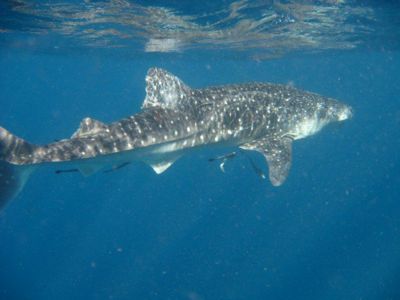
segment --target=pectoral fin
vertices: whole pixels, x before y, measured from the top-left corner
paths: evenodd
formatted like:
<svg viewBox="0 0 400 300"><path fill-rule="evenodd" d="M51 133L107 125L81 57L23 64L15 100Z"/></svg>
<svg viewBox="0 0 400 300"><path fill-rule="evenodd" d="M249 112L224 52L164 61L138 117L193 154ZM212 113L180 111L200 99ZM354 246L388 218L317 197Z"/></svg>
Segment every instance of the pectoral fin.
<svg viewBox="0 0 400 300"><path fill-rule="evenodd" d="M240 146L242 149L249 150L255 150L262 153L265 157L267 161L269 169L269 177L272 185L276 186L280 186L286 179L288 175L291 165L292 139L288 137L277 139L267 138L259 140Z"/></svg>

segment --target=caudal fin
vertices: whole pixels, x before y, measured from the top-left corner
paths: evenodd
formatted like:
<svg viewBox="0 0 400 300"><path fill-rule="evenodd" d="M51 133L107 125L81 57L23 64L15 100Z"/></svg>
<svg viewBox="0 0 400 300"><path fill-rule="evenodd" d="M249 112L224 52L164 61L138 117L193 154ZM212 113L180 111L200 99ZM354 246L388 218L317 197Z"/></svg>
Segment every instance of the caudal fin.
<svg viewBox="0 0 400 300"><path fill-rule="evenodd" d="M21 191L29 176L34 169L33 165L29 163L29 156L34 150L37 147L12 134L0 126L0 210L5 207L5 205Z"/></svg>

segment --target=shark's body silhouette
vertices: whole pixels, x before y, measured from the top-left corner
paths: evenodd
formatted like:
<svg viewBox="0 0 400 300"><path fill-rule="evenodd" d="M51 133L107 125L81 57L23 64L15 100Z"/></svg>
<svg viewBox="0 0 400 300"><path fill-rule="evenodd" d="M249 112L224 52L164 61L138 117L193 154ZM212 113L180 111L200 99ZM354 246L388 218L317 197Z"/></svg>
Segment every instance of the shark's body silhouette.
<svg viewBox="0 0 400 300"><path fill-rule="evenodd" d="M334 121L341 121L351 117L351 107L334 100L288 86L268 83L255 83L220 86L201 89L191 89L175 76L161 69L153 68L148 71L146 79L146 97L142 107L142 111L128 118L109 124L87 118L83 119L78 130L70 138L42 146L33 145L13 135L0 126L0 208L4 205L20 191L30 174L40 165L69 163L85 175L89 175L103 168L123 166L132 161L143 161L150 165L157 173L161 173L188 150L208 145L238 146L243 149L260 151L265 157L269 166L269 176L271 183L275 186L281 185L287 177L291 163L291 149L292 141L314 134L327 124Z"/></svg>

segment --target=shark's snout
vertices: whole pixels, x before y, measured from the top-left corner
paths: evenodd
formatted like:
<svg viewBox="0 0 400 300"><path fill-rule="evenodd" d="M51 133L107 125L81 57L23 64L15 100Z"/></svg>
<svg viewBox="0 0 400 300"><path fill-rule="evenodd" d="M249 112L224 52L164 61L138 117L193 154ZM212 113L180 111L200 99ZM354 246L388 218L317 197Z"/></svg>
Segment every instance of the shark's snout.
<svg viewBox="0 0 400 300"><path fill-rule="evenodd" d="M351 106L345 105L343 105L343 107L338 113L338 121L343 121L352 118L353 114L353 110Z"/></svg>

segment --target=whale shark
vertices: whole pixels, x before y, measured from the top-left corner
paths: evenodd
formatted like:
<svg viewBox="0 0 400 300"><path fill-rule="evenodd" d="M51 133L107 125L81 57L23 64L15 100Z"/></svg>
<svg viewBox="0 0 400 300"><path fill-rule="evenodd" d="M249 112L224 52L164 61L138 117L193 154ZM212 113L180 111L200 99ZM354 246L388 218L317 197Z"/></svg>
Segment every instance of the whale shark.
<svg viewBox="0 0 400 300"><path fill-rule="evenodd" d="M183 155L194 150L212 146L235 147L245 150L255 150L265 157L268 166L269 178L273 186L280 186L287 178L292 162L292 145L293 141L313 135L329 123L343 121L352 117L352 107L334 99L298 89L289 85L258 82L217 86L202 88L191 88L176 76L160 68L149 68L146 77L146 95L140 111L131 116L109 124L87 117L82 120L79 127L69 138L43 145L32 144L0 127L0 208L2 208L21 191L29 177L38 167L50 165L66 168L65 172L77 170L86 177L101 170L119 168L138 161L150 165L157 174L162 173Z"/></svg>

